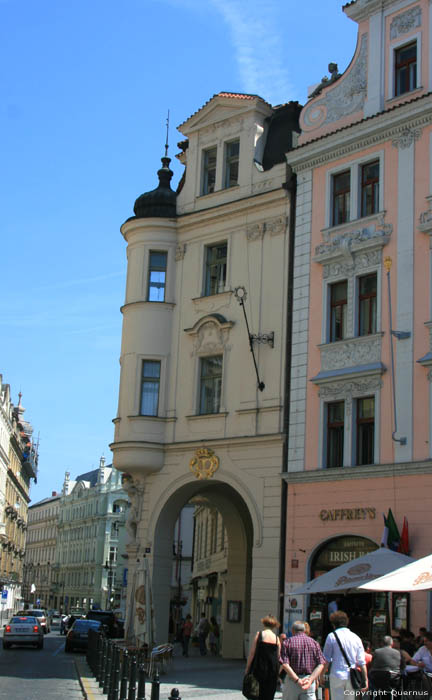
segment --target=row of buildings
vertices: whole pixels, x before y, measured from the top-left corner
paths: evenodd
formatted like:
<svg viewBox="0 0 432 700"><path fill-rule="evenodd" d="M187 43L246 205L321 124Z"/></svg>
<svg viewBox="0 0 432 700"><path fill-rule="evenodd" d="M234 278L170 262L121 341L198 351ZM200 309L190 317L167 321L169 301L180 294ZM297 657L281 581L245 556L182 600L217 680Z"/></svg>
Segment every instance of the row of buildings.
<svg viewBox="0 0 432 700"><path fill-rule="evenodd" d="M145 555L152 573L154 607L159 641L165 640L169 630L171 549L176 519L186 503L201 503L205 542L219 543L196 564L199 610L218 613L223 629L222 655L241 658L263 614L273 611L288 624L291 617L307 617L313 609L326 610L327 598L291 597L292 590L330 568L380 546L384 513L391 508L399 525L408 518L412 557L428 554L432 479L432 271L431 258L432 208L432 12L429 0L352 0L342 10L358 27L358 40L352 61L343 75L330 63L330 76L314 87L304 108L294 101L274 107L257 95L220 92L180 125L179 159L185 169L176 192L171 187L170 158L162 158L158 188L137 198L133 214L120 228L127 245L128 266L123 321L119 399L112 450L114 467L123 472L131 507L128 518L130 574ZM357 630L368 631L372 612L384 604L375 594L348 595L343 605L357 616ZM430 594L417 593L404 599L405 625L431 627ZM220 532L211 538L212 517Z"/></svg>

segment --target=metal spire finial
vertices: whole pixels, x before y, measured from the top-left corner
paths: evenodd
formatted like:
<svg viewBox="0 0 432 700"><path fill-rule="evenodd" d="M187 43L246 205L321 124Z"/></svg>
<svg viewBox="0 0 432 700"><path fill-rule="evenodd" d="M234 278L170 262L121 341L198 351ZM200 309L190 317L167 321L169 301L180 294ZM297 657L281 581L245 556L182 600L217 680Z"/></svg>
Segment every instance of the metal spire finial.
<svg viewBox="0 0 432 700"><path fill-rule="evenodd" d="M165 153L165 157L168 157L168 150L169 144L168 145L169 126L169 115L170 113L168 109L168 112L166 122L166 136Z"/></svg>

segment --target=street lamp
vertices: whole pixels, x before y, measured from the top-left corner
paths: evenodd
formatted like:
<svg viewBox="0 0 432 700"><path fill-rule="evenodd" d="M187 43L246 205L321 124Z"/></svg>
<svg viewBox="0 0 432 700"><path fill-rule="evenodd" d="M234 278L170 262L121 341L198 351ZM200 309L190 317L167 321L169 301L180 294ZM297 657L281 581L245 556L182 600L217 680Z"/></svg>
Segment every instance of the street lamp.
<svg viewBox="0 0 432 700"><path fill-rule="evenodd" d="M114 571L113 562L111 558L107 560L103 568L107 571L108 594L107 595L107 609L110 609L111 605L111 600L113 584L113 575Z"/></svg>

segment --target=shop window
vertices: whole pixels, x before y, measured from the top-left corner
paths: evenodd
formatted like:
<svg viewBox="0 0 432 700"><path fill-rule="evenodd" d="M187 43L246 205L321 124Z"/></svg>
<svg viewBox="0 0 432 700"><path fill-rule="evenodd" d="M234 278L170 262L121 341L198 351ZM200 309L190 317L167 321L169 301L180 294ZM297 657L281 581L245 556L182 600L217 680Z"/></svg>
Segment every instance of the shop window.
<svg viewBox="0 0 432 700"><path fill-rule="evenodd" d="M206 247L205 264L205 274L204 295L208 296L217 294L225 291L227 263L227 241Z"/></svg>
<svg viewBox="0 0 432 700"><path fill-rule="evenodd" d="M350 185L351 175L349 170L333 175L332 182L332 225L335 226L342 224L350 220L350 199L351 187Z"/></svg>
<svg viewBox="0 0 432 700"><path fill-rule="evenodd" d="M229 188L238 184L239 164L239 148L240 144L239 139L225 144L225 170L224 187Z"/></svg>
<svg viewBox="0 0 432 700"><path fill-rule="evenodd" d="M327 403L327 457L326 464L327 468L337 468L343 466L344 444L344 413L345 405L344 401Z"/></svg>
<svg viewBox="0 0 432 700"><path fill-rule="evenodd" d="M216 172L217 154L217 148L213 147L204 151L203 156L203 174L202 193L203 195L211 193L215 191Z"/></svg>
<svg viewBox="0 0 432 700"><path fill-rule="evenodd" d="M200 382L199 405L199 414L212 414L219 413L221 400L222 374L222 369L223 359L221 355L216 356L201 358L200 363Z"/></svg>
<svg viewBox="0 0 432 700"><path fill-rule="evenodd" d="M357 454L356 463L358 465L374 464L375 421L375 404L374 397L368 397L357 399L357 425L356 438L357 447L356 452Z"/></svg>
<svg viewBox="0 0 432 700"><path fill-rule="evenodd" d="M373 273L360 277L358 281L358 335L363 336L377 333L377 274Z"/></svg>
<svg viewBox="0 0 432 700"><path fill-rule="evenodd" d="M151 251L149 255L148 289L147 301L158 302L164 302L165 300L166 277L167 263L167 252Z"/></svg>
<svg viewBox="0 0 432 700"><path fill-rule="evenodd" d="M394 56L395 64L395 96L399 96L407 92L414 90L417 86L417 41L411 43L395 50Z"/></svg>
<svg viewBox="0 0 432 700"><path fill-rule="evenodd" d="M147 416L157 416L158 414L159 391L160 383L160 361L144 360L142 366L141 388L140 411L140 415Z"/></svg>
<svg viewBox="0 0 432 700"><path fill-rule="evenodd" d="M361 210L360 215L363 217L377 213L379 210L379 160L361 166Z"/></svg>
<svg viewBox="0 0 432 700"><path fill-rule="evenodd" d="M335 342L344 339L347 334L347 294L348 288L347 281L345 280L330 285L330 334L329 342Z"/></svg>

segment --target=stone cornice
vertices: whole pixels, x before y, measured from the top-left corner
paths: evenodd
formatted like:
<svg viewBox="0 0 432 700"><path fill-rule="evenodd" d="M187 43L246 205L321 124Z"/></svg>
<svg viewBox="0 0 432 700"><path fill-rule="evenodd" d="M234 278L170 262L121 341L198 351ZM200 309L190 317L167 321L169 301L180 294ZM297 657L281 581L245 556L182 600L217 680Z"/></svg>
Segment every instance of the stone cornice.
<svg viewBox="0 0 432 700"><path fill-rule="evenodd" d="M359 23L374 14L384 11L391 6L394 5L394 0L356 0L356 2L350 2L342 7L345 14L354 21ZM404 7L412 4L412 0L406 0L398 9L402 11Z"/></svg>
<svg viewBox="0 0 432 700"><path fill-rule="evenodd" d="M432 124L432 95L428 94L414 102L407 102L394 109L386 111L326 135L297 148L287 154L287 161L296 173L318 167L328 162L337 160L350 154L390 140L395 141L407 134L407 130L414 130Z"/></svg>
<svg viewBox="0 0 432 700"><path fill-rule="evenodd" d="M287 483L315 483L328 482L357 479L365 479L400 476L407 476L421 474L432 474L432 460L419 462L379 464L375 465L348 467L333 469L308 470L296 472L290 472L282 473L282 479Z"/></svg>

